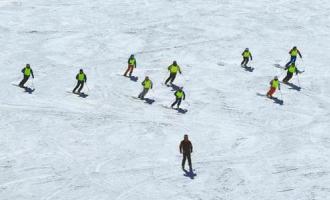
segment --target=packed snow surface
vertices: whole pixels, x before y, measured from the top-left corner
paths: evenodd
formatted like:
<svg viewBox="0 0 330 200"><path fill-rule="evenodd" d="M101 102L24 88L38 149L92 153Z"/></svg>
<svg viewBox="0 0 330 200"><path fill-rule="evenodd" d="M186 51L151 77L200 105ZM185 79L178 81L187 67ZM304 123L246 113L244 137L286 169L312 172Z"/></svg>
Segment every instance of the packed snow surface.
<svg viewBox="0 0 330 200"><path fill-rule="evenodd" d="M330 29L329 0L290 0L157 0L0 0L0 59L2 70L0 82L0 200L207 200L330 200L330 98L329 75ZM286 73L272 65L277 64L284 65L289 59L288 51L296 45L303 55L303 60L298 58L297 65L304 73L293 78L292 83L302 86L300 92L282 85L282 96L278 91L275 95L284 100L284 105L280 105L269 99L255 94L267 92L270 80L277 74L282 79ZM174 99L172 89L162 84L168 75L167 66L176 59L183 72L174 83L179 86L184 86L187 97L181 106L189 111L185 114L163 107L170 105ZM184 134L188 134L194 147L193 166L197 175L192 179L186 177L181 169L181 157L178 146ZM12 85L18 83L22 77L20 70L29 62L35 74L35 81L29 80L28 84L37 88L31 95ZM69 93L76 83L75 76L82 67L89 78L84 91L90 95L85 99ZM146 96L156 101L151 105L134 99L142 89L141 82L147 74L154 83L154 89ZM134 73L140 79L136 82L121 76L126 68L128 56L133 53L136 57L138 66ZM254 58L250 65L256 69L251 73L240 67L241 53L246 47L250 48Z"/></svg>

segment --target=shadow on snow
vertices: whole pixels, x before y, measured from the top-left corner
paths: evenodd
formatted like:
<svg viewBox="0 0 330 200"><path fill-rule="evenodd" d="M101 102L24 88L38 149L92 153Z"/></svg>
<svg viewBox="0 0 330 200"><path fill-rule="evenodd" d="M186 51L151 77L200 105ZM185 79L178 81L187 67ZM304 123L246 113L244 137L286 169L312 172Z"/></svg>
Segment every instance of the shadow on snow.
<svg viewBox="0 0 330 200"><path fill-rule="evenodd" d="M284 103L284 101L280 99L279 99L276 97L270 97L272 98L267 97L267 95L259 93L257 93L257 96L259 96L267 98L273 100L275 104L283 105Z"/></svg>

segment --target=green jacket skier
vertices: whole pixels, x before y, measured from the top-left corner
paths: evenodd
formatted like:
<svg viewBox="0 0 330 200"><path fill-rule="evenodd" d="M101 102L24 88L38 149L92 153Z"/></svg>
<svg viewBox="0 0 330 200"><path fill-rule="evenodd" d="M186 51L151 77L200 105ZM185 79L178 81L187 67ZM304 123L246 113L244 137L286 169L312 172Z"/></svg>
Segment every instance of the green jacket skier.
<svg viewBox="0 0 330 200"><path fill-rule="evenodd" d="M177 106L177 108L178 110L183 99L184 101L185 99L185 92L183 91L183 87L180 87L174 94L176 98L175 102L173 104L172 102L171 108L173 108L176 104Z"/></svg>
<svg viewBox="0 0 330 200"><path fill-rule="evenodd" d="M76 76L77 84L75 88L73 89L73 93L76 93L77 88L78 90L78 94L80 94L82 89L83 89L84 85L87 81L87 77L86 75L83 71L83 69L80 69L78 74Z"/></svg>
<svg viewBox="0 0 330 200"><path fill-rule="evenodd" d="M287 67L284 69L287 70L287 74L285 78L281 81L284 83L288 83L288 81L292 78L294 73L297 75L300 73L303 73L296 67L295 63L292 63Z"/></svg>
<svg viewBox="0 0 330 200"><path fill-rule="evenodd" d="M250 53L249 48L247 48L243 51L242 55L243 57L243 61L241 62L241 66L247 67L247 65L250 59L253 60L251 52Z"/></svg>
<svg viewBox="0 0 330 200"><path fill-rule="evenodd" d="M166 86L169 81L172 84L176 77L178 71L181 75L182 74L180 66L178 65L176 61L173 61L173 64L168 67L168 69L170 73L170 75L165 82Z"/></svg>
<svg viewBox="0 0 330 200"><path fill-rule="evenodd" d="M127 76L127 73L129 73L129 77L131 77L133 72L133 69L136 68L137 64L136 65L136 60L133 54L129 57L128 61L128 65L127 69L124 74L124 76Z"/></svg>
<svg viewBox="0 0 330 200"><path fill-rule="evenodd" d="M151 80L150 80L148 76L146 76L144 81L141 83L143 87L143 91L139 94L138 98L142 99L142 101L147 93L148 93L149 89L152 89L153 88L153 84Z"/></svg>
<svg viewBox="0 0 330 200"><path fill-rule="evenodd" d="M30 64L26 64L26 67L21 70L21 71L23 74L23 78L21 82L19 83L19 87L20 87L24 88L25 86L24 85L28 80L31 75L34 80L34 76L32 68L31 69Z"/></svg>

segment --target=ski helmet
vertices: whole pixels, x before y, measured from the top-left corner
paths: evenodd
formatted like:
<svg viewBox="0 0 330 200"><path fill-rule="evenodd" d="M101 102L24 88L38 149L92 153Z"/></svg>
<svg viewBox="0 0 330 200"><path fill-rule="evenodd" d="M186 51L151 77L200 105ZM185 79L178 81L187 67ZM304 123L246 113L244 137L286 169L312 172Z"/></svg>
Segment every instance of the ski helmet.
<svg viewBox="0 0 330 200"><path fill-rule="evenodd" d="M30 64L26 64L26 67L29 68L30 68Z"/></svg>
<svg viewBox="0 0 330 200"><path fill-rule="evenodd" d="M173 65L177 65L177 62L175 61L173 61Z"/></svg>
<svg viewBox="0 0 330 200"><path fill-rule="evenodd" d="M278 76L275 76L274 79L277 80L278 80Z"/></svg>

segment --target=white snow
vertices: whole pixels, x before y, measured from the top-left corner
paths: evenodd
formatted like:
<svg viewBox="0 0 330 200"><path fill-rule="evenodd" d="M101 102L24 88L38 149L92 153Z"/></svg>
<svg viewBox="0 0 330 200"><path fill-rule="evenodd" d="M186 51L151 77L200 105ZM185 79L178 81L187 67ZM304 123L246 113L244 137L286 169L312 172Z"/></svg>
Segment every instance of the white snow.
<svg viewBox="0 0 330 200"><path fill-rule="evenodd" d="M306 0L253 0L162 0L158 1L108 0L0 0L0 59L2 75L0 81L0 200L159 200L198 200L321 200L330 199L330 137L329 62L330 2L323 0L310 1ZM285 64L289 57L288 52L295 44L303 55L304 60L298 59L297 67L306 71L298 77L303 90L299 92L282 86L284 105L274 104L271 100L255 95L267 91L269 82L274 75L286 75L272 64ZM173 91L162 84L168 75L167 66L176 59L184 74L176 79L176 84L184 87L187 97L181 106L189 110L185 115L166 108L174 99ZM192 157L197 176L193 180L184 176L180 166L181 158L177 147L185 134L189 134L195 150ZM35 92L29 95L11 84L18 83L22 77L20 70L29 62L35 73ZM84 89L90 96L84 99L68 93L75 86L75 76L80 68L84 69L88 77L88 88ZM154 89L146 96L157 101L152 105L133 99L142 89L140 83L147 74L154 83ZM120 76L126 68L128 56L132 53L136 55L138 67L134 73L140 78L136 83ZM256 68L253 73L247 72L240 67L241 53L248 46L255 57L251 65ZM298 79L294 76L293 83L298 84Z"/></svg>

